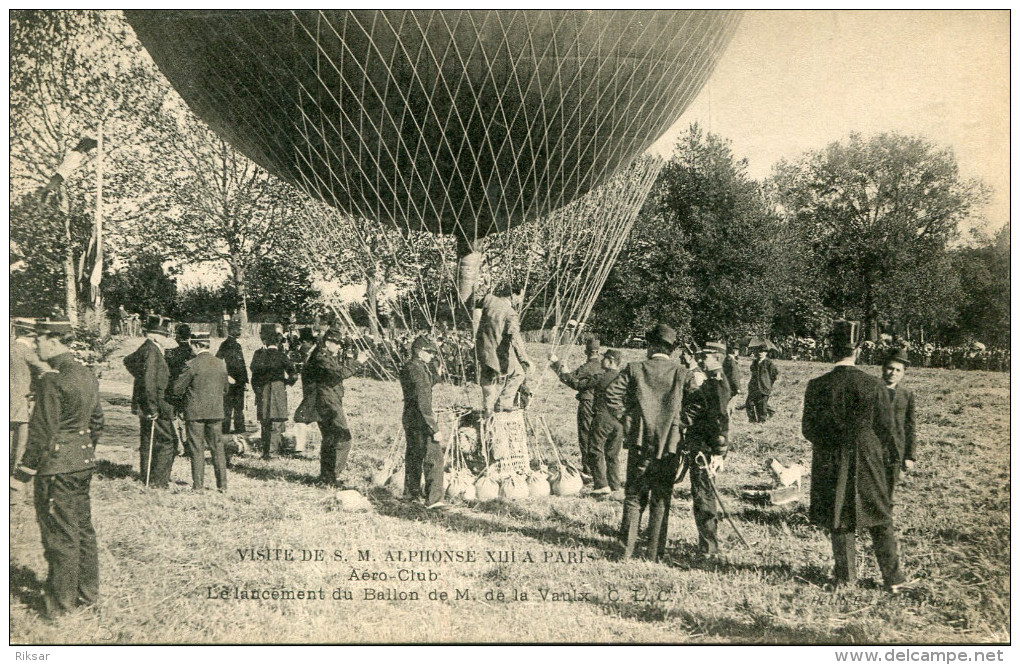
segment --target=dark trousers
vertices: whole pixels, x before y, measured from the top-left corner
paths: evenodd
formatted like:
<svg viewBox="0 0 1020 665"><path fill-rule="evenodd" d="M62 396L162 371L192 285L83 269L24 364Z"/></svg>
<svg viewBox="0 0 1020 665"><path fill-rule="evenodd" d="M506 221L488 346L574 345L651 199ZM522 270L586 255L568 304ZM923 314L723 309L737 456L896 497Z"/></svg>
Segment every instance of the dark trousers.
<svg viewBox="0 0 1020 665"><path fill-rule="evenodd" d="M622 486L619 471L619 455L622 447L623 431L622 424L615 418L607 413L598 413L595 418L592 427L589 452L589 465L595 489L608 487L615 492Z"/></svg>
<svg viewBox="0 0 1020 665"><path fill-rule="evenodd" d="M406 496L415 497L421 494L422 478L424 474L424 489L425 505L431 505L443 500L443 472L444 452L442 444L434 440L431 434L422 428L405 425L405 432L407 444L405 455L405 483L404 492Z"/></svg>
<svg viewBox="0 0 1020 665"><path fill-rule="evenodd" d="M279 453L281 449L282 439L282 435L285 429L285 421L281 420L260 421L261 431L262 458L268 459L273 452Z"/></svg>
<svg viewBox="0 0 1020 665"><path fill-rule="evenodd" d="M341 413L332 419L320 421L319 426L322 437L322 443L320 453L320 480L328 484L336 484L337 476L345 471L350 450L352 437L347 426L345 416Z"/></svg>
<svg viewBox="0 0 1020 665"><path fill-rule="evenodd" d="M689 469L694 517L699 536L698 543L698 552L705 554L714 554L718 552L717 534L718 516L719 507L714 494L711 489L710 480L707 470L699 468L697 464L691 463Z"/></svg>
<svg viewBox="0 0 1020 665"><path fill-rule="evenodd" d="M71 473L48 475L37 475L34 481L34 501L45 557L48 563L48 575L45 586L44 599L47 616L56 617L81 605L93 605L97 602L99 581L97 548L95 534L91 519L90 486L92 470Z"/></svg>
<svg viewBox="0 0 1020 665"><path fill-rule="evenodd" d="M245 403L245 384L234 384L229 386L224 398L224 411L225 415L222 424L222 433L226 434L231 432L231 423L233 423L233 433L238 434L244 434L246 430L243 411Z"/></svg>
<svg viewBox="0 0 1020 665"><path fill-rule="evenodd" d="M770 395L765 395L756 394L748 396L745 404L748 417L751 422L764 422L775 413L768 405Z"/></svg>
<svg viewBox="0 0 1020 665"><path fill-rule="evenodd" d="M882 574L884 585L889 586L905 582L899 565L897 537L892 523L869 528L872 541L872 548ZM855 531L843 530L831 531L832 548L835 562L834 576L836 584L849 584L857 581L856 536Z"/></svg>
<svg viewBox="0 0 1020 665"><path fill-rule="evenodd" d="M221 420L195 420L187 422L187 438L190 454L193 485L194 489L204 489L205 449L211 450L217 489L223 491L227 490L227 472L224 446L221 436Z"/></svg>
<svg viewBox="0 0 1020 665"><path fill-rule="evenodd" d="M629 454L622 525L621 529L625 545L623 558L628 559L633 556L637 543L641 514L645 505L649 506L649 512L647 558L657 561L664 557L668 534L668 520L673 486L680 460L677 454L666 454L657 459L640 450L632 448Z"/></svg>
<svg viewBox="0 0 1020 665"><path fill-rule="evenodd" d="M578 439L582 465L582 472L588 475L592 475L591 460L591 441L594 417L594 404L592 400L579 400L577 410L577 423Z"/></svg>
<svg viewBox="0 0 1020 665"><path fill-rule="evenodd" d="M168 487L171 476L173 462L176 456L176 436L172 419L159 418L154 421L142 416L139 420L140 428L140 478L144 483L148 474L149 484L154 487L163 488ZM150 441L152 453L150 466L149 457ZM152 428L155 422L154 435Z"/></svg>

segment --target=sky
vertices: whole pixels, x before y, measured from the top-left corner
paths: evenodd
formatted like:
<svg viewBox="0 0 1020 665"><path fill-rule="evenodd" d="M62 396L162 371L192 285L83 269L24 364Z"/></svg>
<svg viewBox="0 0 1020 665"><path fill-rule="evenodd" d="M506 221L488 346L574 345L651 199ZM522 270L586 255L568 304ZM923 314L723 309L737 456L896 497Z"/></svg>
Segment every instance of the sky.
<svg viewBox="0 0 1020 665"><path fill-rule="evenodd" d="M782 158L793 159L857 132L866 136L889 131L921 136L954 149L963 178L978 178L994 189L992 200L983 213L991 231L1009 221L1010 114L1009 80L1009 12L1003 11L752 11L745 13L734 37L699 97L653 149L661 154L670 152L676 136L693 122L732 141L735 156L749 158L749 174L757 178L769 175L772 165Z"/></svg>

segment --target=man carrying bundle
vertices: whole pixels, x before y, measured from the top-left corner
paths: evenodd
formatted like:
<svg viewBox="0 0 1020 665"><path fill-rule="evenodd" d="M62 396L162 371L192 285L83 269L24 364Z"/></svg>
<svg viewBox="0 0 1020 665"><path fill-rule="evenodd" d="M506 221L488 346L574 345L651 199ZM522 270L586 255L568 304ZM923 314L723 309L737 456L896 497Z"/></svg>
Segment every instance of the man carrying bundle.
<svg viewBox="0 0 1020 665"><path fill-rule="evenodd" d="M523 303L523 286L508 285L500 288L482 298L476 306L478 321L476 329L476 351L480 369L480 383L483 395L483 416L488 417L495 411L509 411L513 409L514 400L531 364L520 329L518 314L515 308Z"/></svg>
<svg viewBox="0 0 1020 665"><path fill-rule="evenodd" d="M648 558L658 561L664 556L668 532L668 518L673 486L679 470L683 431L688 413L683 413L696 389L694 372L670 357L677 343L677 334L671 327L659 323L646 336L648 347L646 360L629 363L606 389L606 400L609 410L625 424L624 445L629 451L621 538L625 541L624 559L632 558L636 546L643 503L647 502L650 507Z"/></svg>
<svg viewBox="0 0 1020 665"><path fill-rule="evenodd" d="M140 476L146 484L159 488L168 488L176 450L176 437L174 433L174 407L166 400L169 387L169 371L164 355L163 346L169 334L166 320L157 315L149 315L143 329L146 339L136 351L124 358L124 365L134 378L131 411L139 415L140 435Z"/></svg>
<svg viewBox="0 0 1020 665"><path fill-rule="evenodd" d="M555 355L550 357L551 367L564 384L577 391L576 397L578 401L577 414L577 431L582 464L582 477L592 478L591 443L591 434L594 415L594 395L593 386L596 379L603 374L602 361L599 356L600 346L598 338L592 337L585 342L587 361L571 373Z"/></svg>
<svg viewBox="0 0 1020 665"><path fill-rule="evenodd" d="M209 449L212 454L217 489L224 493L227 488L227 473L224 447L221 435L224 398L228 385L226 365L223 360L212 355L210 348L210 333L194 333L190 341L197 351L195 357L187 362L173 386L173 393L181 408L181 412L187 424L187 439L191 461L193 489L200 491L204 489L205 450Z"/></svg>
<svg viewBox="0 0 1020 665"><path fill-rule="evenodd" d="M402 422L407 442L405 457L405 477L404 500L415 501L421 496L422 478L424 473L424 501L428 509L443 508L443 473L444 453L437 420L432 403L432 388L439 378L430 365L437 354L435 346L425 336L418 336L411 345L411 358L400 372L400 380L404 404Z"/></svg>

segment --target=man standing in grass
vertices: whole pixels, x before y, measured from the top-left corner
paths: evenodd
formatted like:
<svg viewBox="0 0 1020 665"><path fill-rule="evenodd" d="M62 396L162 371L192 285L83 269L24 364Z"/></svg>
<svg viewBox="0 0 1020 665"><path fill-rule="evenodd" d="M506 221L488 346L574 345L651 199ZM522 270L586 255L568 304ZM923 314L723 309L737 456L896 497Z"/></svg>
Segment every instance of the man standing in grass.
<svg viewBox="0 0 1020 665"><path fill-rule="evenodd" d="M687 411L692 413L690 426L685 435L687 447L693 510L699 537L698 549L699 555L712 556L718 555L717 530L718 505L711 483L720 469L726 455L729 430L729 411L728 406L730 398L729 383L725 375L717 353L706 353L701 361L706 378L698 390L696 401Z"/></svg>
<svg viewBox="0 0 1020 665"><path fill-rule="evenodd" d="M900 447L898 458L899 464L890 466L889 488L892 493L899 478L899 470L908 471L915 465L916 453L915 400L913 390L899 385L909 364L907 348L899 348L892 352L885 361L883 366L882 377L889 395L893 413L893 420L898 443Z"/></svg>
<svg viewBox="0 0 1020 665"><path fill-rule="evenodd" d="M274 451L280 452L282 436L289 413L287 398L287 386L296 382L297 378L293 363L289 357L280 347L282 335L275 324L263 324L260 329L260 337L264 345L253 354L251 365L251 384L255 395L257 419L261 427L262 459L269 460Z"/></svg>
<svg viewBox="0 0 1020 665"><path fill-rule="evenodd" d="M582 464L582 476L592 477L591 442L591 433L594 416L594 397L593 386L596 379L603 374L603 368L599 353L600 345L598 338L590 337L585 344L587 361L571 373L556 356L550 357L551 367L564 384L577 391L576 397L578 401L577 414L577 431Z"/></svg>
<svg viewBox="0 0 1020 665"><path fill-rule="evenodd" d="M147 484L160 488L168 488L176 450L176 439L173 428L174 408L167 400L167 392L169 388L169 370L164 357L163 345L170 334L165 319L157 315L149 315L143 329L146 339L136 351L124 358L124 365L134 378L132 401L132 413L138 414L140 430L140 478Z"/></svg>
<svg viewBox="0 0 1020 665"><path fill-rule="evenodd" d="M177 347L165 350L165 358L169 372L168 386L173 387L177 379L181 374L187 362L196 356L191 344L192 331L187 323L179 323L174 330L174 336ZM183 410L183 403L173 394L169 400L174 406L176 415L180 415ZM178 436L177 445L177 455L184 455L183 440ZM178 426L179 422L175 417L174 427L175 435L180 431Z"/></svg>
<svg viewBox="0 0 1020 665"><path fill-rule="evenodd" d="M608 408L606 390L617 378L622 366L622 357L619 351L609 349L603 355L601 362L602 372L592 380L593 401L594 414L589 445L593 483L592 495L603 495L618 492L622 486L619 475L619 457L623 441L623 427L620 421Z"/></svg>
<svg viewBox="0 0 1020 665"><path fill-rule="evenodd" d="M100 402L98 381L92 372L74 359L68 347L73 340L72 325L67 320L39 322L37 329L38 356L56 371L43 374L38 383L36 405L30 420L28 444L15 479L24 482L34 474L34 503L45 555L49 568L44 592L45 614L51 619L81 607L89 607L97 602L99 585L97 544L91 517L90 488L95 461L95 447L102 432L104 420Z"/></svg>
<svg viewBox="0 0 1020 665"><path fill-rule="evenodd" d="M236 319L231 320L228 314L224 312L228 336L220 345L215 356L222 359L226 362L230 385L225 402L225 412L222 424L222 433L227 434L231 432L231 423L235 435L243 437L246 432L244 413L245 392L248 381L248 374L242 348L239 341L242 330L241 321Z"/></svg>
<svg viewBox="0 0 1020 665"><path fill-rule="evenodd" d="M422 478L424 474L424 495L426 508L432 509L443 508L443 470L444 454L438 423L432 402L432 387L437 381L437 376L430 365L438 353L432 342L422 335L413 341L411 348L411 358L399 373L404 405L402 422L407 442L405 457L405 478L404 499L417 500L421 494Z"/></svg>
<svg viewBox="0 0 1020 665"><path fill-rule="evenodd" d="M181 406L181 411L187 424L187 439L191 461L193 489L200 491L204 489L204 474L205 450L209 449L212 454L217 489L223 493L227 488L227 475L225 453L221 433L224 397L228 386L226 365L223 360L212 355L210 348L210 333L195 333L190 340L197 352L194 358L187 362L173 386L173 392Z"/></svg>
<svg viewBox="0 0 1020 665"><path fill-rule="evenodd" d="M751 422L765 422L774 414L774 410L768 404L774 384L778 376L778 370L773 362L768 357L768 347L766 342L762 341L750 349L754 357L750 370L750 377L747 390L746 406L748 417Z"/></svg>
<svg viewBox="0 0 1020 665"><path fill-rule="evenodd" d="M905 581L899 565L897 540L893 524L889 466L901 463L889 397L884 383L855 367L860 347L860 325L858 321L835 321L830 340L835 366L829 373L808 382L805 396L801 433L813 444L809 517L812 523L827 529L830 533L835 564L834 583L836 587L852 584L857 580L856 531L868 528L872 539L872 546L887 589L897 594Z"/></svg>
<svg viewBox="0 0 1020 665"><path fill-rule="evenodd" d="M10 395L10 470L16 469L23 455L28 439L28 425L30 417L30 396L33 391L32 384L34 379L46 372L52 371L50 367L37 356L36 348L35 321L23 319L14 319L11 324L12 332L12 339L10 347L10 372L9 379Z"/></svg>

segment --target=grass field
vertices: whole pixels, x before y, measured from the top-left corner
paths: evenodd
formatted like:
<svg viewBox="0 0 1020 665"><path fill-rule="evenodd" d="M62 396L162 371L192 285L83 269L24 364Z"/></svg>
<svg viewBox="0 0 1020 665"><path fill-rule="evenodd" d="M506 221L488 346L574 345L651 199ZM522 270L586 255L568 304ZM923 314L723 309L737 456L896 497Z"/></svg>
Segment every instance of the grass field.
<svg viewBox="0 0 1020 665"><path fill-rule="evenodd" d="M768 484L768 459L810 462L810 446L798 433L805 382L827 371L825 364L780 361L774 421L754 426L738 411L732 430L734 448L718 486L752 550L744 550L727 524L719 525L726 561L706 567L692 562L696 537L687 482L677 488L671 519L671 563L620 562L616 534L622 504L583 496L456 506L438 515L396 500L385 490L371 489L368 478L399 432L400 386L371 380L350 380L345 401L355 438L348 480L372 500L371 513L343 513L330 490L317 485L318 460L287 458L264 462L251 455L235 459L228 494L191 492L188 459L178 458L169 491L146 490L137 479L137 421L129 412L130 385L119 364L137 340L115 354L101 380L107 423L92 491L93 515L98 535L102 594L98 613L83 613L46 624L37 613L46 568L30 498L22 497L11 509L11 644L502 642L724 643L977 643L1010 641L1010 527L1009 374L910 369L904 382L917 390L920 456L916 468L898 485L896 512L903 567L918 583L902 598L885 594L864 536L861 585L834 595L823 588L831 572L831 554L825 533L807 524L805 503L774 507L749 504L740 498L742 488ZM557 440L574 441L574 394L545 373L533 411L545 414ZM419 549L457 552L476 561L386 561ZM235 589L311 593L316 599L234 600ZM242 560L239 549L291 550L296 561ZM302 550L321 550L323 560L302 561Z"/></svg>

